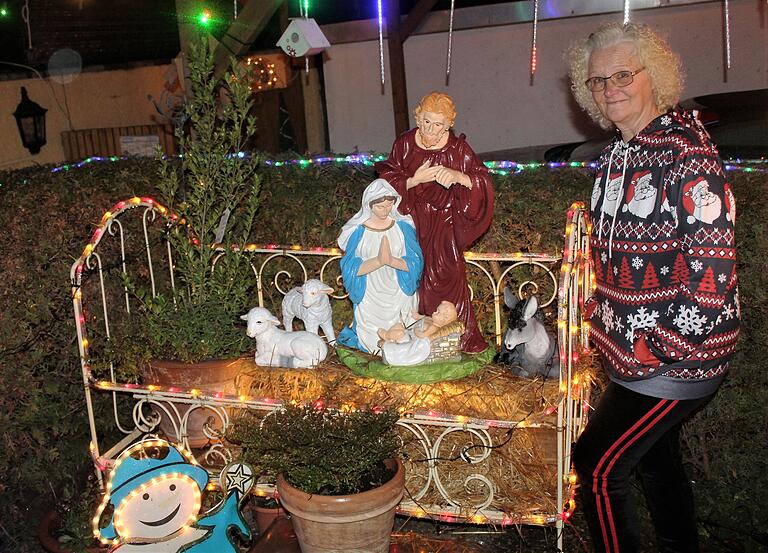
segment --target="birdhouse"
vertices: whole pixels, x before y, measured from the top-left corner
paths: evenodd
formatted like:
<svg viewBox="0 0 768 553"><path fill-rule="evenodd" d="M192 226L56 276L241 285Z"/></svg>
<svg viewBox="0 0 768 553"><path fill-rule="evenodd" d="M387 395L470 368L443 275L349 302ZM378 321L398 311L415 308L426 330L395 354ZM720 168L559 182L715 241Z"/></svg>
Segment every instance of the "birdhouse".
<svg viewBox="0 0 768 553"><path fill-rule="evenodd" d="M313 18L293 18L283 34L276 44L287 54L293 57L310 56L321 52L325 49L330 47L330 44Z"/></svg>

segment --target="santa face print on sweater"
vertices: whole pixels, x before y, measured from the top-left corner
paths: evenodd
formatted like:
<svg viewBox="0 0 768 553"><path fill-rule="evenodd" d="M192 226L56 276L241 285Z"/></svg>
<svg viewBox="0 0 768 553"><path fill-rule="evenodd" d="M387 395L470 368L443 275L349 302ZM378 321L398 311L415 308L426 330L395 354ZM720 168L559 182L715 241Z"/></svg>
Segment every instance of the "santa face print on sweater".
<svg viewBox="0 0 768 553"><path fill-rule="evenodd" d="M612 216L614 215L620 194L622 182L622 173L610 173L608 181L606 185L605 197L601 208L602 212Z"/></svg>
<svg viewBox="0 0 768 553"><path fill-rule="evenodd" d="M636 172L632 177L626 195L626 202L622 207L622 211L628 211L638 217L645 219L653 212L656 204L657 190L652 184L653 175L651 170Z"/></svg>
<svg viewBox="0 0 768 553"><path fill-rule="evenodd" d="M722 208L722 203L719 197L710 191L708 182L704 177L700 177L684 185L683 194L683 206L686 211L688 224L692 224L697 220L707 224L711 224L720 216Z"/></svg>
<svg viewBox="0 0 768 553"><path fill-rule="evenodd" d="M600 187L603 177L603 173L599 172L595 179L591 196L591 210L594 212L601 195L602 191L601 186Z"/></svg>

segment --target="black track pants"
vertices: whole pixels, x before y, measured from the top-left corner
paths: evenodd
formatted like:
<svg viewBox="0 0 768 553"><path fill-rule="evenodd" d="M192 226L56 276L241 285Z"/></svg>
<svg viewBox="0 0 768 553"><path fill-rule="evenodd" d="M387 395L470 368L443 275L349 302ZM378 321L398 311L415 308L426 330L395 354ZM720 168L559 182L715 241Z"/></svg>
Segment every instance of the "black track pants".
<svg viewBox="0 0 768 553"><path fill-rule="evenodd" d="M580 481L580 503L576 505L585 513L596 552L633 553L640 551L640 533L630 479L633 469L637 468L657 535L657 550L662 553L699 552L692 492L689 480L683 468L679 446L679 434L681 423L694 412L710 401L714 395L692 400L670 400L641 395L611 382L604 391L597 407L574 448L573 462Z"/></svg>

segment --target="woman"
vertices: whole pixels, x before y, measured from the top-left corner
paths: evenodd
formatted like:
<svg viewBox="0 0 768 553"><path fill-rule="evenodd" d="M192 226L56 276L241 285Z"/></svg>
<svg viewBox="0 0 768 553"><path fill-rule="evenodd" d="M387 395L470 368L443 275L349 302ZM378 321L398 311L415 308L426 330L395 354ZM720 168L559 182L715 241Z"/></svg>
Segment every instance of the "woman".
<svg viewBox="0 0 768 553"><path fill-rule="evenodd" d="M683 421L713 398L727 371L738 335L739 315L734 236L735 206L720 157L703 127L693 115L672 110L682 89L681 61L662 38L644 24L608 24L572 46L567 55L574 97L597 123L618 132L599 159L591 203L593 224L590 242L598 288L585 309L591 319L591 339L597 347L610 380L573 452L573 462L580 481L581 501L597 551L624 552L639 551L640 537L629 478L634 468L638 470L657 535L657 550L665 552L699 551L691 488L681 462L678 432Z"/></svg>
<svg viewBox="0 0 768 553"><path fill-rule="evenodd" d="M378 330L391 328L396 322L408 326L414 322L413 313L419 308L416 292L423 267L423 258L411 217L402 215L396 210L402 198L386 180L376 179L364 191L361 209L345 224L338 239L338 244L345 253L341 261L341 268L344 285L354 306L354 321L352 327L345 327L339 335L338 343L373 353L377 353Z"/></svg>

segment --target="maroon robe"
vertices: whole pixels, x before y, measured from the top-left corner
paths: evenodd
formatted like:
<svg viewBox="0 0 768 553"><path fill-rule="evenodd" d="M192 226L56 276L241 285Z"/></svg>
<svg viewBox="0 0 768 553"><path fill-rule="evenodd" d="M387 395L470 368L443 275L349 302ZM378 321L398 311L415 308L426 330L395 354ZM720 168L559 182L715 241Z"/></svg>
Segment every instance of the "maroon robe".
<svg viewBox="0 0 768 553"><path fill-rule="evenodd" d="M492 182L486 168L466 142L463 134L457 138L450 130L447 144L442 149L426 150L415 144L416 128L401 135L395 142L388 160L374 164L379 176L389 182L403 198L399 208L400 213L411 215L414 220L420 245L423 251L425 264L419 289L419 309L422 314L431 315L442 300L453 302L466 329L462 339L462 350L468 352L480 352L488 346L477 325L466 278L464 254L468 247L487 230L491 222L493 210L493 193ZM473 186L471 190L459 184L453 184L448 190L434 181L417 185L408 191L406 182L427 159L433 165L439 165L460 171L470 177Z"/></svg>

